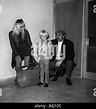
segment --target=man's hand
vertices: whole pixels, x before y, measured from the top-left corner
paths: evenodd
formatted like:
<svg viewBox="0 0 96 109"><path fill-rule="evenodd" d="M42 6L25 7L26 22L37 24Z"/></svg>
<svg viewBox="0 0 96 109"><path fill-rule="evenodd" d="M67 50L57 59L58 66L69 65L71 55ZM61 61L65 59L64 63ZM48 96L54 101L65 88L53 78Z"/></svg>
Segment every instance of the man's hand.
<svg viewBox="0 0 96 109"><path fill-rule="evenodd" d="M60 60L56 62L56 66L59 67L62 62L62 60Z"/></svg>

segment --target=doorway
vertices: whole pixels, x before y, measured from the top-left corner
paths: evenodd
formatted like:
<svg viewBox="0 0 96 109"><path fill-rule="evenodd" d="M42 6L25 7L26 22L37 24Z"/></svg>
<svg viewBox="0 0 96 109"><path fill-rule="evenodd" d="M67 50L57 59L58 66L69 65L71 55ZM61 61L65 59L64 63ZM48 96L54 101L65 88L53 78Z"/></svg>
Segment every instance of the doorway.
<svg viewBox="0 0 96 109"><path fill-rule="evenodd" d="M74 43L75 55L75 61L77 65L74 70L77 71L75 72L79 74L77 75L81 75L81 51L82 47L81 49L82 43L82 23L83 7L83 0L72 0L68 2L67 1L65 2L55 3L54 10L55 27L55 31L59 29L64 29L66 32L66 38L67 38L73 42Z"/></svg>
<svg viewBox="0 0 96 109"><path fill-rule="evenodd" d="M94 0L85 0L87 1L83 1L83 27L82 25L83 29L81 30L83 30L82 35L82 77L90 79L96 80L96 1Z"/></svg>

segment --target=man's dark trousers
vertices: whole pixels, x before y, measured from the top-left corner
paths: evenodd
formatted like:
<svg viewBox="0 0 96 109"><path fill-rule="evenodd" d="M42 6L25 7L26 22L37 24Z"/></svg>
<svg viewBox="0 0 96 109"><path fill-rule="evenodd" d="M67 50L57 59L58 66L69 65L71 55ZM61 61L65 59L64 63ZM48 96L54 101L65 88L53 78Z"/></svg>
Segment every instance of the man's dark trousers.
<svg viewBox="0 0 96 109"><path fill-rule="evenodd" d="M73 61L72 60L68 60L65 64L63 61L59 67L56 66L56 64L57 60L52 60L54 61L50 61L50 69L54 69L55 73L56 73L55 76L57 79L59 77L61 72L64 71L65 68L66 70L67 71L62 73L66 73L66 78L70 78L72 73L73 67Z"/></svg>

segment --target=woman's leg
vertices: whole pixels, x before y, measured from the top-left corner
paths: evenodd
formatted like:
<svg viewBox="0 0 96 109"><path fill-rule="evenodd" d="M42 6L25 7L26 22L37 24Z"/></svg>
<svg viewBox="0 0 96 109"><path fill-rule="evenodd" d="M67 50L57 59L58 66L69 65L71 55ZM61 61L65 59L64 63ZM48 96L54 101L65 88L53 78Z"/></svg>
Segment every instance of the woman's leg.
<svg viewBox="0 0 96 109"><path fill-rule="evenodd" d="M29 66L30 56L25 56L24 59L24 65L28 67Z"/></svg>
<svg viewBox="0 0 96 109"><path fill-rule="evenodd" d="M20 56L16 56L15 58L16 64L16 69L15 67L16 72L16 76L15 83L17 86L17 79L20 73L21 69L21 57Z"/></svg>
<svg viewBox="0 0 96 109"><path fill-rule="evenodd" d="M15 58L16 64L16 68L22 67L21 66L21 57L20 56L16 56Z"/></svg>

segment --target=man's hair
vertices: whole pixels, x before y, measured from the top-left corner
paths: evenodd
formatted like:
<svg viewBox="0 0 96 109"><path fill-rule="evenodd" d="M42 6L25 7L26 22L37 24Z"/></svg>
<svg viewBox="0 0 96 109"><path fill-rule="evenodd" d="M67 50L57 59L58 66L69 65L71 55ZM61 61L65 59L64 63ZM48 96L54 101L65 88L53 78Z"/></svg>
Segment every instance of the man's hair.
<svg viewBox="0 0 96 109"><path fill-rule="evenodd" d="M57 33L61 33L61 34L66 36L66 32L64 30L60 29L61 30L57 30L55 33L57 36Z"/></svg>

